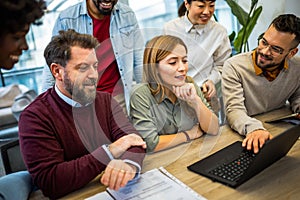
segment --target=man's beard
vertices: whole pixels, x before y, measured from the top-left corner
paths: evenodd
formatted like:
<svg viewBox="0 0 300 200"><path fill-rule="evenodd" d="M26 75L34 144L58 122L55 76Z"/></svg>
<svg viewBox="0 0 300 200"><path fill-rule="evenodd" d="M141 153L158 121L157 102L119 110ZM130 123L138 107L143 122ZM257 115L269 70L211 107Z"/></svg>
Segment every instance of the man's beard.
<svg viewBox="0 0 300 200"><path fill-rule="evenodd" d="M265 59L268 61L270 61L274 58L271 57L258 52L257 51L256 62L257 66L262 69L267 70L271 68L274 68L276 66L280 66L281 63L285 60L286 56L285 55L284 59L282 59L279 63L271 62L269 64L259 63L259 62L258 56L262 56L266 58Z"/></svg>
<svg viewBox="0 0 300 200"><path fill-rule="evenodd" d="M110 10L106 10L100 9L100 5L101 1L99 0L93 0L93 2L95 6L99 12L100 14L105 15L110 15L115 4L113 4L115 2L112 2L112 7Z"/></svg>
<svg viewBox="0 0 300 200"><path fill-rule="evenodd" d="M96 97L96 80L92 79L89 79L83 83L76 83L76 80L75 83L71 81L67 72L66 71L64 78L64 86L66 91L68 91L74 101L78 102L82 105L86 105L91 103L94 102L94 101ZM84 90L84 84L93 84L95 85L95 89L93 90Z"/></svg>

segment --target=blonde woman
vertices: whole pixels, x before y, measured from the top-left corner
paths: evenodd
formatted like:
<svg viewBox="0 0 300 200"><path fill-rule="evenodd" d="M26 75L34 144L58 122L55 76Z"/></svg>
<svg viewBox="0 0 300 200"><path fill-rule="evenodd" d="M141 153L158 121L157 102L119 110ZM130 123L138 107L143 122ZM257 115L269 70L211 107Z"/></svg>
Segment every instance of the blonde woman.
<svg viewBox="0 0 300 200"><path fill-rule="evenodd" d="M209 105L200 89L191 78L186 75L188 70L187 51L187 47L180 38L168 35L155 37L147 43L144 53L144 57L143 80L145 83L138 86L132 93L130 103L130 117L135 127L143 137L147 144L147 152L153 152L163 150L189 141L200 137L205 133L216 135L219 129L218 118L211 110Z"/></svg>

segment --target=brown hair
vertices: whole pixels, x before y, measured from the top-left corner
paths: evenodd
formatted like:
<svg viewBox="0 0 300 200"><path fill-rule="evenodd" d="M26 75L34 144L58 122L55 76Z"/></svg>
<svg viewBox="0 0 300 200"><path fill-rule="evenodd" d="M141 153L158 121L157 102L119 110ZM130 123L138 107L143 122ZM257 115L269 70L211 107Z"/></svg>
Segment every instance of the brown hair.
<svg viewBox="0 0 300 200"><path fill-rule="evenodd" d="M178 44L184 46L184 47L187 52L187 48L183 41L179 38L174 36L168 35L161 35L153 38L146 44L146 47L144 51L143 68L143 81L147 83L151 91L154 96L157 95L161 94L160 99L161 102L165 92L165 90L162 81L157 71L158 63L169 55L175 48Z"/></svg>
<svg viewBox="0 0 300 200"><path fill-rule="evenodd" d="M78 46L87 49L93 49L97 47L99 43L98 42L96 38L89 34L81 34L74 31L73 29L70 29L66 31L61 30L60 32L59 30L59 35L53 37L49 44L47 46L44 51L44 56L49 67L52 63L56 63L61 65L61 66L65 67L65 66L71 57L71 47L76 46Z"/></svg>
<svg viewBox="0 0 300 200"><path fill-rule="evenodd" d="M290 33L291 34L295 34L295 38L293 43L295 47L294 48L298 46L300 41L300 18L292 14L282 14L275 18L270 25L270 26L273 25L277 31L282 32Z"/></svg>

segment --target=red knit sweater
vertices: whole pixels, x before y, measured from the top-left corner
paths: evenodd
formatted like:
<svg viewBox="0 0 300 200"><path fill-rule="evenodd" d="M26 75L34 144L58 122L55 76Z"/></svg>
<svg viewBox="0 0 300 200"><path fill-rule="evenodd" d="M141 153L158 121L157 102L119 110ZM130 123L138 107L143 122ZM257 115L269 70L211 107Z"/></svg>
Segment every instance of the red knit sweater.
<svg viewBox="0 0 300 200"><path fill-rule="evenodd" d="M121 107L113 100L109 94L101 92L97 92L96 102L88 106L78 108L72 107L62 100L53 88L42 94L30 105L21 113L19 124L19 132L21 149L26 166L32 176L34 183L43 191L44 195L54 199L65 195L84 186L104 170L110 160L101 146L104 144L108 144L129 133L137 133L124 114ZM136 162L141 165L146 151L140 147L132 147L127 152L122 155L121 159L128 159Z"/></svg>

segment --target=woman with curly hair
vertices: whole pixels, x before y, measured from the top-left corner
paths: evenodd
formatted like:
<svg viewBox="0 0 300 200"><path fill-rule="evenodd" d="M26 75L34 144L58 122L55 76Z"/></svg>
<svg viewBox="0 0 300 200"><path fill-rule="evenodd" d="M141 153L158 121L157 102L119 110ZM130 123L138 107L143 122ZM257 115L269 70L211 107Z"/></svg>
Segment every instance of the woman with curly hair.
<svg viewBox="0 0 300 200"><path fill-rule="evenodd" d="M23 49L27 51L28 47L25 37L29 30L30 24L35 22L35 21L43 16L45 7L45 2L42 0L0 0L0 28L0 67L8 70L13 68L14 64L18 62Z"/></svg>
<svg viewBox="0 0 300 200"><path fill-rule="evenodd" d="M29 30L30 24L35 22L35 21L43 16L45 7L45 2L42 0L1 0L0 3L0 62L0 69L2 68L8 70L12 69L15 63L17 63L21 54L23 50L27 50L28 46L25 37ZM22 171L13 173L0 177L0 199L8 200L10 199L27 200L30 194L34 187L30 174L26 171Z"/></svg>

